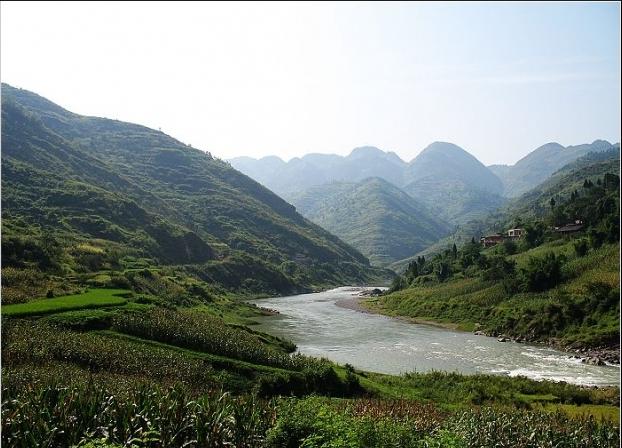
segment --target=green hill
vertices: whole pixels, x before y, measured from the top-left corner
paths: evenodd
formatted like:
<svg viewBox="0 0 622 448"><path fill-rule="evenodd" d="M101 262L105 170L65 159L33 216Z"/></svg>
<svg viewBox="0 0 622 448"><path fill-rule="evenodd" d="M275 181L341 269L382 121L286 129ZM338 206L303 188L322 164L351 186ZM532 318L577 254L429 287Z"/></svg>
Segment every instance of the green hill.
<svg viewBox="0 0 622 448"><path fill-rule="evenodd" d="M287 292L322 285L368 282L383 274L370 268L366 258L348 245L298 214L293 207L259 184L208 153L185 145L163 133L141 126L113 120L75 115L33 93L2 84L2 179L3 263L66 275L85 269L96 270L118 266L122 261L147 259L147 265L182 265L205 281L228 288L272 292ZM89 258L99 260L89 267L77 260Z"/></svg>
<svg viewBox="0 0 622 448"><path fill-rule="evenodd" d="M375 264L384 265L416 253L448 233L450 227L433 217L427 208L390 183L380 178L369 178L357 183L331 183L312 188L293 198L292 202L300 213L358 249Z"/></svg>
<svg viewBox="0 0 622 448"><path fill-rule="evenodd" d="M619 147L613 147L605 151L593 152L581 157L575 161L568 164L557 171L548 179L537 187L512 201L508 205L506 214L510 215L515 218L521 216L542 217L551 210L550 202L551 198L560 203L570 199L573 192L582 190L585 180L589 180L595 183L607 173L615 173L619 172L620 156Z"/></svg>
<svg viewBox="0 0 622 448"><path fill-rule="evenodd" d="M537 186L562 167L591 152L606 151L617 146L619 152L619 144L615 145L603 140L597 140L592 143L565 147L557 143L548 143L531 152L512 166L502 165L494 165L489 167L503 182L505 197L517 197Z"/></svg>
<svg viewBox="0 0 622 448"><path fill-rule="evenodd" d="M408 183L402 188L411 196L427 205L442 219L454 225L462 224L476 217L482 216L502 205L504 201L501 196L502 188L501 181L486 167L474 157L460 147L449 143L435 142L422 151L409 165L407 175Z"/></svg>
<svg viewBox="0 0 622 448"><path fill-rule="evenodd" d="M428 255L437 253L449 247L454 243L460 246L470 241L472 237L478 238L486 234L501 232L525 219L541 218L547 215L551 210L550 203L551 197L560 203L570 198L572 193L581 190L586 179L590 179L594 184L607 173L615 173L619 171L620 157L619 146L615 145L608 150L589 153L566 165L557 171L548 179L540 185L518 197L511 200L504 206L481 217L456 226L452 234L436 242L414 256L393 263L388 266L396 272L401 272L406 268L409 262L421 255ZM560 217L560 219L574 220L574 217Z"/></svg>
<svg viewBox="0 0 622 448"><path fill-rule="evenodd" d="M377 310L389 314L456 324L466 329L479 329L494 335L501 333L523 339L580 347L619 348L619 227L620 213L619 190L619 150L615 148L608 151L591 153L565 166L540 186L524 195L479 225L488 232L505 232L509 227L524 227L525 235L518 240L506 240L503 244L484 250L477 240L452 246L450 239L434 254L421 255L395 263L392 267L405 267L405 272L394 281L393 292L369 304ZM583 226L576 234L561 234L554 229L579 219ZM455 233L454 242L467 235Z"/></svg>

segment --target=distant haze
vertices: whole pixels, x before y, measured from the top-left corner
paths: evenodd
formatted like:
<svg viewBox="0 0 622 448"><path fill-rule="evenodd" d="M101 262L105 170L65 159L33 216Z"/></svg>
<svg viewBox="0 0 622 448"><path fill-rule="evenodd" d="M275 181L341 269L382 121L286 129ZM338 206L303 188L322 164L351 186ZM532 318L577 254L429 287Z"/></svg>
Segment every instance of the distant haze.
<svg viewBox="0 0 622 448"><path fill-rule="evenodd" d="M620 5L616 3L474 3L254 4L242 3L86 4L1 3L1 77L4 82L36 92L80 114L101 116L143 124L225 159L241 156L259 157L273 154L287 160L310 152L348 154L355 146L374 145L409 161L432 141L455 142L486 164L513 163L545 142L557 142L565 146L602 139L620 142Z"/></svg>

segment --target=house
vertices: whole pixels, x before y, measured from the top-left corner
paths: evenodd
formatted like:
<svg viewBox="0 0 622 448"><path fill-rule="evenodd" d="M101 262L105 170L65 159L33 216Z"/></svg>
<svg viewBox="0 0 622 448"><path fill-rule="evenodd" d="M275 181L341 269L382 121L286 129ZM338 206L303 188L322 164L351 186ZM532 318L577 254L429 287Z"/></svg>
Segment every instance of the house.
<svg viewBox="0 0 622 448"><path fill-rule="evenodd" d="M512 229L507 230L507 237L511 239L517 239L521 238L524 234L524 229L520 228L516 228Z"/></svg>
<svg viewBox="0 0 622 448"><path fill-rule="evenodd" d="M577 232L583 229L584 226L583 221L579 220L575 220L574 223L569 223L559 227L554 228L555 232L560 233L564 235L572 234Z"/></svg>
<svg viewBox="0 0 622 448"><path fill-rule="evenodd" d="M501 234L495 234L493 235L485 236L481 238L480 237L480 242L484 248L491 247L501 243L504 241L504 236Z"/></svg>

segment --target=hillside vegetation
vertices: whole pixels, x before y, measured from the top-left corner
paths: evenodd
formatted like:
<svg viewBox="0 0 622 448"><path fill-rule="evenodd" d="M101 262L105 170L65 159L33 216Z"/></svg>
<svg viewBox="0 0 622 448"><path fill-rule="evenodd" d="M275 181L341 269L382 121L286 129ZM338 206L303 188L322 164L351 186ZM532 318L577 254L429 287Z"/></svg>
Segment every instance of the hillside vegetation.
<svg viewBox="0 0 622 448"><path fill-rule="evenodd" d="M254 181L207 153L187 146L160 132L136 125L110 120L76 115L32 93L2 85L2 175L3 264L19 270L30 269L25 282L34 282L40 277L80 275L102 271L116 271L122 276L134 267L154 266L174 266L215 287L260 293L283 293L329 285L376 281L385 274L369 267L368 260L356 250L298 214L293 207Z"/></svg>
<svg viewBox="0 0 622 448"><path fill-rule="evenodd" d="M591 152L598 152L613 149L619 151L619 143L615 145L603 140L597 140L592 143L565 147L557 143L548 143L531 152L513 165L494 165L489 167L503 182L504 196L512 198L520 196L546 180L550 176L558 170L575 160Z"/></svg>
<svg viewBox="0 0 622 448"><path fill-rule="evenodd" d="M584 176L612 168L611 162L593 161L589 169L584 160L579 169L569 168L546 184L542 191L523 199L520 218L516 218L514 227L525 227L525 236L519 240L506 240L503 244L484 250L474 239L458 250L456 245L434 256L420 256L410 262L404 274L396 278L391 293L368 303L372 308L388 314L455 323L468 330L478 329L491 334L504 334L532 341L543 341L577 347L616 347L619 343L619 177L610 171L594 179ZM553 229L577 219L585 226L576 234L563 236ZM549 198L549 210L542 219L528 218L539 214L542 195L554 193ZM582 177L582 187L574 189Z"/></svg>
<svg viewBox="0 0 622 448"><path fill-rule="evenodd" d="M393 185L379 178L370 178L357 183L331 183L312 188L295 197L291 201L299 212L311 220L360 250L374 265L385 265L418 252L449 232L449 227L441 221L433 217L430 210Z"/></svg>
<svg viewBox="0 0 622 448"><path fill-rule="evenodd" d="M472 237L478 238L486 234L504 231L511 227L519 225L523 220L546 219L551 211L551 198L560 203L570 199L573 195L577 197L587 179L594 184L607 173L618 173L620 164L620 151L617 145L609 149L596 152L591 152L579 158L559 169L549 178L541 184L520 196L509 201L502 207L486 215L457 226L453 232L415 255L394 263L388 266L397 272L405 270L409 262L421 255L430 256L456 244L460 247L470 241ZM575 219L571 216L558 216L557 222Z"/></svg>

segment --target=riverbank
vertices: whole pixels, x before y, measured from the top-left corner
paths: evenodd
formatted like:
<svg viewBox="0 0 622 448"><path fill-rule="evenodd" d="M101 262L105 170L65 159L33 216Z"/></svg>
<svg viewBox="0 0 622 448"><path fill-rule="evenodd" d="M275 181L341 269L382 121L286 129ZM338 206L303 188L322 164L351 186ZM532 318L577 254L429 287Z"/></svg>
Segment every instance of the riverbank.
<svg viewBox="0 0 622 448"><path fill-rule="evenodd" d="M353 297L339 300L335 302L335 305L341 308L349 309L355 311L370 314L382 315L393 318L397 320L404 321L409 323L427 325L439 328L447 329L455 331L467 331L460 328L460 325L456 324L439 322L402 316L392 315L380 312L370 305L370 295L360 295Z"/></svg>
<svg viewBox="0 0 622 448"><path fill-rule="evenodd" d="M582 363L594 365L607 365L620 366L620 347L585 347L577 344L571 345L565 345L553 339L545 340L531 340L521 337L514 337L503 334L490 333L479 329L471 331L456 323L439 322L427 319L422 319L397 315L385 312L381 307L377 305L377 301L368 295L359 295L359 296L341 300L335 303L337 306L360 312L382 315L415 324L420 324L429 325L456 331L462 331L476 335L498 338L499 343L505 343L509 342L534 344L541 345L568 353L569 358L580 359Z"/></svg>
<svg viewBox="0 0 622 448"><path fill-rule="evenodd" d="M280 315L259 318L255 329L293 341L302 355L326 358L343 365L348 363L358 369L392 375L402 375L408 373L441 371L468 374L493 374L509 377L516 376L588 386L619 386L619 371L615 367L586 364L570 356L574 353L563 352L544 345L501 343L495 338L474 335L452 324L387 316L369 309L365 300L360 294L373 288L344 287L320 293L260 300L254 303L278 311Z"/></svg>

